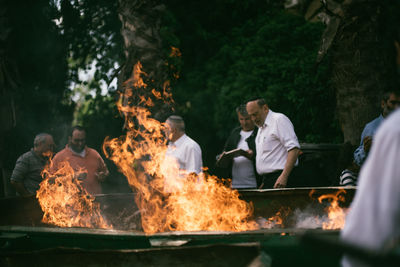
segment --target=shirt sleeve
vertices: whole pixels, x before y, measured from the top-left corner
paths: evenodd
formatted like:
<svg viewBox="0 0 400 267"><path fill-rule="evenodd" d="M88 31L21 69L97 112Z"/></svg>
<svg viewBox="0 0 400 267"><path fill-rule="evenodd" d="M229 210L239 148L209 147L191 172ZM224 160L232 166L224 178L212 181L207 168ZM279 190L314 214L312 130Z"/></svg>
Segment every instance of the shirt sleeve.
<svg viewBox="0 0 400 267"><path fill-rule="evenodd" d="M101 172L109 173L108 169L103 159L99 153L98 156L98 162L99 166L98 170Z"/></svg>
<svg viewBox="0 0 400 267"><path fill-rule="evenodd" d="M19 182L23 182L24 179L29 170L29 163L27 158L23 155L17 159L17 161L15 167L13 171L10 179L13 181Z"/></svg>
<svg viewBox="0 0 400 267"><path fill-rule="evenodd" d="M202 155L200 147L196 144L196 145L191 147L187 150L186 159L186 171L189 173L194 172L198 174L199 173L202 171Z"/></svg>
<svg viewBox="0 0 400 267"><path fill-rule="evenodd" d="M360 145L354 152L354 160L357 165L361 166L364 162L367 156L364 150L364 146L363 141L366 136L372 136L373 134L368 124L367 124L363 130L361 137Z"/></svg>
<svg viewBox="0 0 400 267"><path fill-rule="evenodd" d="M282 114L279 118L277 122L277 128L279 136L279 139L282 144L286 149L288 151L294 148L300 148L300 146L296 135L294 129L293 125L290 120L286 116Z"/></svg>
<svg viewBox="0 0 400 267"><path fill-rule="evenodd" d="M354 152L354 160L357 165L361 166L365 160L366 156L366 154L363 147L363 144L361 144Z"/></svg>

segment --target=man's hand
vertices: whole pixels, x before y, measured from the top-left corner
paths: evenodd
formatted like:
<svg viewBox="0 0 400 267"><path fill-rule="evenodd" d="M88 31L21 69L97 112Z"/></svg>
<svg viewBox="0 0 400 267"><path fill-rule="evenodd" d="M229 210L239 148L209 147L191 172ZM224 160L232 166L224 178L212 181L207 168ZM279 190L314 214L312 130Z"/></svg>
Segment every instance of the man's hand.
<svg viewBox="0 0 400 267"><path fill-rule="evenodd" d="M370 136L366 136L363 140L363 144L364 150L367 154L368 153L371 147L372 143L372 137Z"/></svg>
<svg viewBox="0 0 400 267"><path fill-rule="evenodd" d="M252 160L254 156L254 152L253 151L249 149L249 150L244 151L242 154L242 156L243 156L249 159L250 160Z"/></svg>
<svg viewBox="0 0 400 267"><path fill-rule="evenodd" d="M285 176L281 174L277 179L274 185L274 188L285 188L288 180L288 177Z"/></svg>

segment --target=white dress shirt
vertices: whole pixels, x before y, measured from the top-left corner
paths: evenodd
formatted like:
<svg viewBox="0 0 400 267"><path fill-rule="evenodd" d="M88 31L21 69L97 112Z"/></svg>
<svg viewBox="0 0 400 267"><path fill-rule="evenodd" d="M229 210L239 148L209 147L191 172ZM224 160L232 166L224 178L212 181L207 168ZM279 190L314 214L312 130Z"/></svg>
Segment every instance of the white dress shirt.
<svg viewBox="0 0 400 267"><path fill-rule="evenodd" d="M400 109L386 119L381 125L377 131L369 154L360 172L358 187L357 191L347 216L345 226L341 233L341 239L347 242L378 252L390 247L400 240L400 166L399 162L400 158ZM343 266L369 266L362 263L346 257L342 262Z"/></svg>
<svg viewBox="0 0 400 267"><path fill-rule="evenodd" d="M288 151L294 148L300 148L300 146L292 124L288 117L283 114L274 112L269 110L263 126L259 128L255 141L257 154L256 155L256 167L257 171L260 175L275 172L273 171L283 170L287 160L288 155Z"/></svg>
<svg viewBox="0 0 400 267"><path fill-rule="evenodd" d="M178 139L174 142L170 142L167 149L166 154L167 157L171 157L175 158L179 165L179 169L184 170L188 173L194 172L198 174L202 171L202 154L200 146L192 139L185 134Z"/></svg>

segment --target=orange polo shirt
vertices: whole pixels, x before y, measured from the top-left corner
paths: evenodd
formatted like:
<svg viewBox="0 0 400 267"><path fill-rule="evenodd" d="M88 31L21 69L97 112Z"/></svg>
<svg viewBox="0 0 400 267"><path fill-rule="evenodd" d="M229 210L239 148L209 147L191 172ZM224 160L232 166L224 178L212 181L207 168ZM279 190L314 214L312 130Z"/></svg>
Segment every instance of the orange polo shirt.
<svg viewBox="0 0 400 267"><path fill-rule="evenodd" d="M55 155L52 161L51 169L55 170L60 167L62 162L68 161L70 165L76 172L80 170L86 170L87 174L86 178L82 180L82 186L91 194L101 194L101 187L100 183L95 174L99 172L108 172L107 168L104 162L99 153L95 150L91 148L85 147L85 156L83 157L71 151L67 144L67 146Z"/></svg>

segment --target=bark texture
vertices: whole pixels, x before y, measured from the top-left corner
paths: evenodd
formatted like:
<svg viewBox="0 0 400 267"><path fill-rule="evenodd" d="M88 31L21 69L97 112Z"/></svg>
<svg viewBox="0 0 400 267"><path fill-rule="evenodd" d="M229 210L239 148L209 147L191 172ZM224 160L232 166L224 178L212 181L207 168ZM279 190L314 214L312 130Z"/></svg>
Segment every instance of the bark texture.
<svg viewBox="0 0 400 267"><path fill-rule="evenodd" d="M143 65L142 70L145 74L141 76L147 85L146 88L136 88L133 93L129 98L123 98L123 105L140 105L140 100L142 96L150 97L154 97L151 92L153 88L162 92L168 80L168 73L165 58L163 54L162 39L160 35L161 23L162 17L166 7L158 1L144 1L120 0L119 15L122 25L121 33L124 40L126 61L120 72L118 79L118 87L123 92L132 86L128 81L132 76L134 66L139 62ZM160 120L164 114L171 109L169 105L160 101L156 103L152 110L153 116Z"/></svg>

